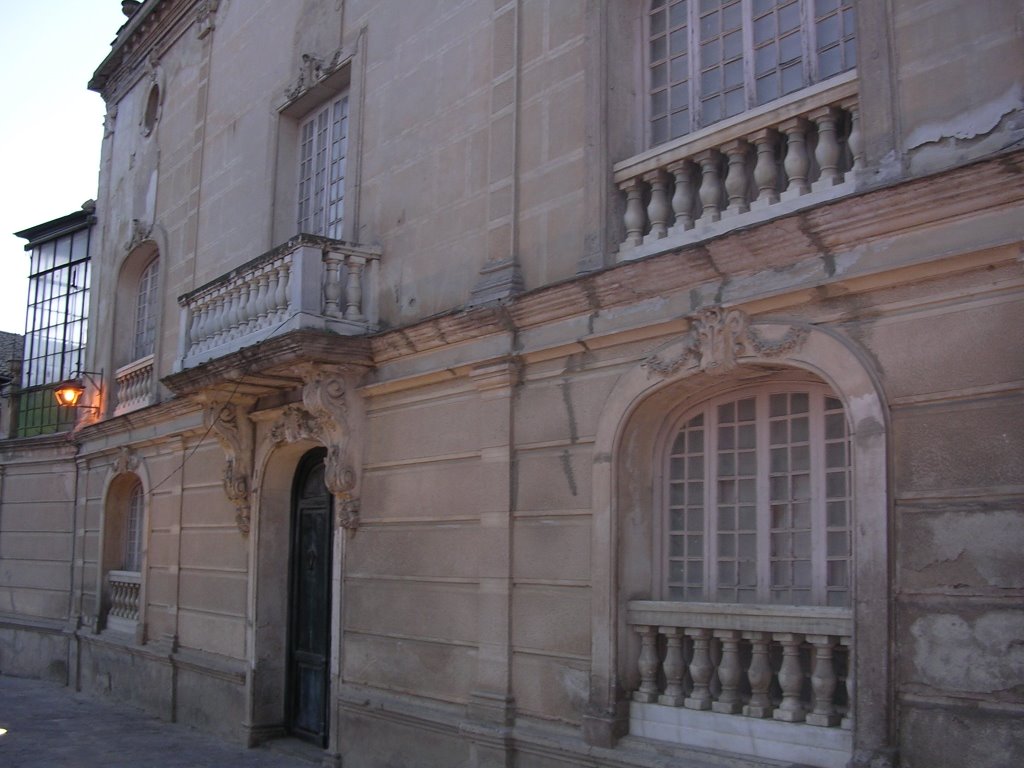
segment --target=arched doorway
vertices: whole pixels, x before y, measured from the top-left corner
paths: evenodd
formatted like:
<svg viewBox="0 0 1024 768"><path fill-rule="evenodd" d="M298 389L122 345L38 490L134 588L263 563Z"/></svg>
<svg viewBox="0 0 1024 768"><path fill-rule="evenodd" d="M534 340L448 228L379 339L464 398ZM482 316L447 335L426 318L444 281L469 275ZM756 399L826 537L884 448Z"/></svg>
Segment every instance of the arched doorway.
<svg viewBox="0 0 1024 768"><path fill-rule="evenodd" d="M291 511L290 580L287 679L287 729L293 735L325 748L328 736L328 708L330 685L332 524L332 498L324 482L324 460L327 452L321 447L306 453L299 462L293 484Z"/></svg>

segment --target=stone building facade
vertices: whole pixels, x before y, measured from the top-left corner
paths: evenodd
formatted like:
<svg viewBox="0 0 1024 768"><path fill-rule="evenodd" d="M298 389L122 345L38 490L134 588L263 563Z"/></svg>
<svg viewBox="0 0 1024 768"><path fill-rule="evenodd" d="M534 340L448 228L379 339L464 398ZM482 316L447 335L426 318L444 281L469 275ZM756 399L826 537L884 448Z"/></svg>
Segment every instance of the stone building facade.
<svg viewBox="0 0 1024 768"><path fill-rule="evenodd" d="M0 442L0 672L61 680L251 744L291 733L322 747L325 762L350 766L543 766L778 765L998 768L1024 757L1024 557L1024 301L1023 11L1013 0L632 1L538 0L146 0L126 22L90 84L107 102L86 369L101 373L71 434Z"/></svg>

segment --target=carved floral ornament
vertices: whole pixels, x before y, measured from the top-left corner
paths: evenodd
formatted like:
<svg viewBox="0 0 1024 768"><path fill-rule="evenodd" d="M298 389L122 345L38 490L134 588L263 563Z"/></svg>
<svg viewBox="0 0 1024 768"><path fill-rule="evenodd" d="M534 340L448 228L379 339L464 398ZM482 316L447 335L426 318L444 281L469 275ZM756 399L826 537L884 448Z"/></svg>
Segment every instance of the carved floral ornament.
<svg viewBox="0 0 1024 768"><path fill-rule="evenodd" d="M139 461L137 455L128 447L126 446L121 448L113 464L112 469L114 475L124 474L131 472L135 472L139 465Z"/></svg>
<svg viewBox="0 0 1024 768"><path fill-rule="evenodd" d="M739 365L739 358L746 355L767 358L781 357L800 349L810 333L806 327L790 326L780 338L767 339L751 326L749 317L741 309L725 309L721 307L708 307L690 316L691 329L684 337L685 344L681 354L669 360L664 360L658 352L647 357L642 364L651 373L666 376L683 367L696 365L701 371L711 375L721 375L729 372Z"/></svg>
<svg viewBox="0 0 1024 768"><path fill-rule="evenodd" d="M236 523L243 535L248 535L251 527L251 505L253 441L254 430L249 414L254 401L250 398L233 398L228 400L210 397L205 398L204 421L213 432L225 453L225 463L223 481L226 495L236 506Z"/></svg>

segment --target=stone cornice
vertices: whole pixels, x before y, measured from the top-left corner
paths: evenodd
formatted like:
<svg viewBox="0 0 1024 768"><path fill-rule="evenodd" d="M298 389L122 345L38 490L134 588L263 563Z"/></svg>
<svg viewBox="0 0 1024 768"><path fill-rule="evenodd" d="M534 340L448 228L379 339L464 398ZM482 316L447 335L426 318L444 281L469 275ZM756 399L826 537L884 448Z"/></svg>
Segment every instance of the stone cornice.
<svg viewBox="0 0 1024 768"><path fill-rule="evenodd" d="M853 195L771 221L662 254L620 264L526 292L496 305L453 311L371 337L374 362L378 365L501 332L516 332L545 324L582 316L715 284L721 285L737 277L776 273L806 262L817 266L794 292L863 277L863 273L836 275L834 257L852 248L974 214L1005 209L1024 202L1024 152L1015 152L937 174Z"/></svg>
<svg viewBox="0 0 1024 768"><path fill-rule="evenodd" d="M158 59L194 20L193 8L202 4L202 0L148 0L118 31L110 52L97 68L88 84L88 89L100 92L106 102L118 100L134 81L133 73L142 76L140 64L154 53Z"/></svg>
<svg viewBox="0 0 1024 768"><path fill-rule="evenodd" d="M189 395L212 390L249 395L261 395L301 386L304 381L298 367L303 363L327 364L349 368L355 371L368 370L373 364L367 337L346 336L314 330L300 330L276 337L163 378L162 382L176 395Z"/></svg>

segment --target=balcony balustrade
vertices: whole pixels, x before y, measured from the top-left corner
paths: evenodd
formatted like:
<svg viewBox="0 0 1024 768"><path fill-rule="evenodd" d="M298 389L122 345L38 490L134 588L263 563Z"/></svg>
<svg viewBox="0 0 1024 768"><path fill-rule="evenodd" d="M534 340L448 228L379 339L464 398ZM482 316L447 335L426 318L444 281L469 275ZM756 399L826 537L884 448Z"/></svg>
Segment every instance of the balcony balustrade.
<svg viewBox="0 0 1024 768"><path fill-rule="evenodd" d="M113 570L108 572L107 577L110 601L110 605L107 617L107 628L125 632L134 632L139 618L139 601L141 582L141 576L140 572Z"/></svg>
<svg viewBox="0 0 1024 768"><path fill-rule="evenodd" d="M754 224L853 192L853 173L864 167L855 72L850 72L800 92L781 104L773 103L721 122L616 165L613 177L623 196L625 236L617 254L620 261L639 258L712 237L738 227Z"/></svg>
<svg viewBox="0 0 1024 768"><path fill-rule="evenodd" d="M153 398L153 390L154 360L153 355L148 355L116 370L115 374L116 388L116 402L114 410L114 416L120 415L150 405Z"/></svg>
<svg viewBox="0 0 1024 768"><path fill-rule="evenodd" d="M266 254L224 275L179 299L182 309L181 350L176 371L184 370L276 336L300 329L328 330L345 335L358 335L372 329L372 321L365 297L375 297L376 269L380 256L379 249L353 245L323 237L300 235Z"/></svg>
<svg viewBox="0 0 1024 768"><path fill-rule="evenodd" d="M793 759L794 749L803 757L795 761L821 765L845 765L850 755L852 719L852 617L847 609L643 601L630 601L626 621L641 639L637 665L640 683L631 695L630 733L707 748L743 751L760 756Z"/></svg>

